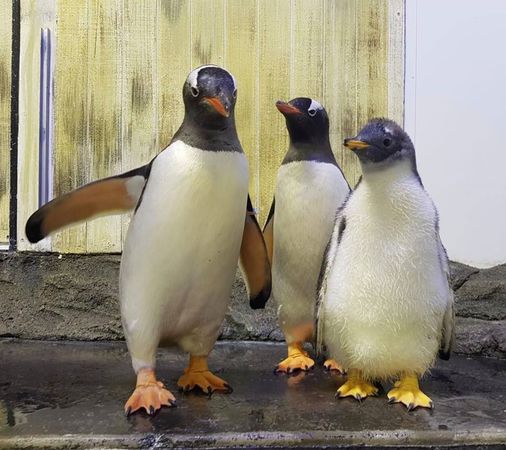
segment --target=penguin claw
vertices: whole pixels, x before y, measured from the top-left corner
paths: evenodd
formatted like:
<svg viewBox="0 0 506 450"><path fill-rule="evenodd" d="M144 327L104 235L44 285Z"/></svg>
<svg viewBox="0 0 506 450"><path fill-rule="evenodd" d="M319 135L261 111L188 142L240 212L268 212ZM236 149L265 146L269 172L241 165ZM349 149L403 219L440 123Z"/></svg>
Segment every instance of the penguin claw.
<svg viewBox="0 0 506 450"><path fill-rule="evenodd" d="M299 353L298 354L290 356L285 359L278 364L274 370L275 374L281 373L285 373L289 375L293 374L299 371L308 371L314 368L315 361L305 354Z"/></svg>
<svg viewBox="0 0 506 450"><path fill-rule="evenodd" d="M347 381L337 389L336 397L345 397L349 396L355 399L360 402L364 399L369 396L373 396L377 394L378 390L375 386L364 380L352 378Z"/></svg>
<svg viewBox="0 0 506 450"><path fill-rule="evenodd" d="M230 385L223 380L213 374L209 370L199 371L187 371L178 379L178 386L184 390L184 392L188 392L196 388L198 388L210 398L215 391L222 391L226 393L232 392Z"/></svg>
<svg viewBox="0 0 506 450"><path fill-rule="evenodd" d="M387 395L389 403L401 403L405 405L408 411L412 411L418 407L423 407L431 409L433 408L433 401L419 389L418 382L415 377L416 385L412 377L411 377L394 384L394 388L389 391Z"/></svg>
<svg viewBox="0 0 506 450"><path fill-rule="evenodd" d="M125 405L125 415L128 416L140 409L144 409L151 417L163 406L172 406L175 402L175 398L170 391L167 390L160 386L159 382L149 382L144 384L138 385L128 400Z"/></svg>
<svg viewBox="0 0 506 450"><path fill-rule="evenodd" d="M326 371L331 372L337 372L340 374L345 374L346 372L344 368L338 363L334 360L332 359L328 359L324 362L323 366Z"/></svg>

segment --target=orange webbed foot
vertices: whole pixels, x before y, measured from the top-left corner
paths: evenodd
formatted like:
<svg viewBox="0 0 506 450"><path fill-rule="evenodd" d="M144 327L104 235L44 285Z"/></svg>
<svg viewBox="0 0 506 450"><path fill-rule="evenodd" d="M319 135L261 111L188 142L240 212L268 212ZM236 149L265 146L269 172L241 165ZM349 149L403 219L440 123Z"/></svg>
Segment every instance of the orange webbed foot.
<svg viewBox="0 0 506 450"><path fill-rule="evenodd" d="M336 393L336 397L346 397L350 396L354 398L359 401L364 399L369 396L374 396L378 394L379 389L372 384L364 378L359 370L354 369L350 369L348 379L344 384L340 386Z"/></svg>
<svg viewBox="0 0 506 450"><path fill-rule="evenodd" d="M207 363L207 357L198 357L190 356L190 362L183 375L179 379L177 383L180 389L185 392L190 391L198 387L205 393L209 395L216 391L220 391L226 393L230 393L234 390L227 382L213 374L209 369Z"/></svg>
<svg viewBox="0 0 506 450"><path fill-rule="evenodd" d="M327 359L324 363L323 365L325 370L330 371L336 371L340 373L341 374L345 374L346 372L343 366L333 359Z"/></svg>
<svg viewBox="0 0 506 450"><path fill-rule="evenodd" d="M135 389L125 404L125 413L127 416L138 410L143 408L149 415L153 415L163 406L171 407L176 406L176 400L172 393L165 388L162 382L156 380L155 374L153 369L141 369L137 376L137 384Z"/></svg>
<svg viewBox="0 0 506 450"><path fill-rule="evenodd" d="M304 351L300 343L293 344L288 344L288 357L279 363L275 368L275 372L285 373L289 374L299 370L306 371L310 370L314 367L315 363L313 359L309 357L308 353Z"/></svg>
<svg viewBox="0 0 506 450"><path fill-rule="evenodd" d="M396 382L393 389L388 392L387 396L389 400L389 403L401 403L405 405L409 411L410 411L418 407L433 409L433 403L431 399L420 390L417 376L413 374L404 374L399 381Z"/></svg>

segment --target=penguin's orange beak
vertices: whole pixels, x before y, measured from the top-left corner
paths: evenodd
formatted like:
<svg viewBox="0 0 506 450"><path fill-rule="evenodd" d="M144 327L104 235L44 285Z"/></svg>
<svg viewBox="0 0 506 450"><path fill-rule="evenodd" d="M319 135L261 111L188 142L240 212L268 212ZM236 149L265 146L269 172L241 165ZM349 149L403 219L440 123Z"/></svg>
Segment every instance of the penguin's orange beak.
<svg viewBox="0 0 506 450"><path fill-rule="evenodd" d="M218 97L204 97L203 100L212 106L218 113L224 117L228 118L230 114L226 109L221 101Z"/></svg>
<svg viewBox="0 0 506 450"><path fill-rule="evenodd" d="M364 149L370 146L368 143L360 140L354 139L345 139L343 145L351 150L359 150Z"/></svg>
<svg viewBox="0 0 506 450"><path fill-rule="evenodd" d="M286 102L281 101L277 101L276 104L277 109L283 114L290 115L297 114L301 114L301 111L297 108L290 104Z"/></svg>

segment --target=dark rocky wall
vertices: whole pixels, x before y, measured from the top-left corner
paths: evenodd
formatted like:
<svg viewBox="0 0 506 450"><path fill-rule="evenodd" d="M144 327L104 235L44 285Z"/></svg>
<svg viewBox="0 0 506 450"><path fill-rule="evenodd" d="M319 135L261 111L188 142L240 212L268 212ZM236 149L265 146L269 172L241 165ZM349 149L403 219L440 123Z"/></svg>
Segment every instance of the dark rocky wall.
<svg viewBox="0 0 506 450"><path fill-rule="evenodd" d="M116 340L123 338L120 322L117 285L120 255L69 255L22 253L12 254L0 253L0 335L30 339ZM456 351L465 354L478 354L506 358L506 265L481 270L452 262L452 280L457 299L457 336ZM231 305L222 331L222 339L259 340L283 340L276 323L274 305L270 302L265 310L253 311L249 307L244 285L238 272L233 288Z"/></svg>

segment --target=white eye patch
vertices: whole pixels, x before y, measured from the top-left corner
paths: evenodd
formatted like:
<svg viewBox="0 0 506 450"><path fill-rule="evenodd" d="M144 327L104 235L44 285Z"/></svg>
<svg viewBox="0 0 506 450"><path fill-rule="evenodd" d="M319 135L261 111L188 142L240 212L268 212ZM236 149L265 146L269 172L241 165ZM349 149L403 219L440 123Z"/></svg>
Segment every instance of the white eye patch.
<svg viewBox="0 0 506 450"><path fill-rule="evenodd" d="M323 108L323 107L320 103L313 99L311 99L311 103L308 109L308 113L312 116L314 116L318 110L322 110ZM314 111L314 113L311 112Z"/></svg>
<svg viewBox="0 0 506 450"><path fill-rule="evenodd" d="M198 89L198 76L201 70L210 67L219 68L223 70L228 73L231 77L233 81L234 85L234 90L237 89L237 86L235 78L232 74L225 69L213 64L208 64L210 65L204 65L197 68L192 71L188 76L186 82L193 88Z"/></svg>

